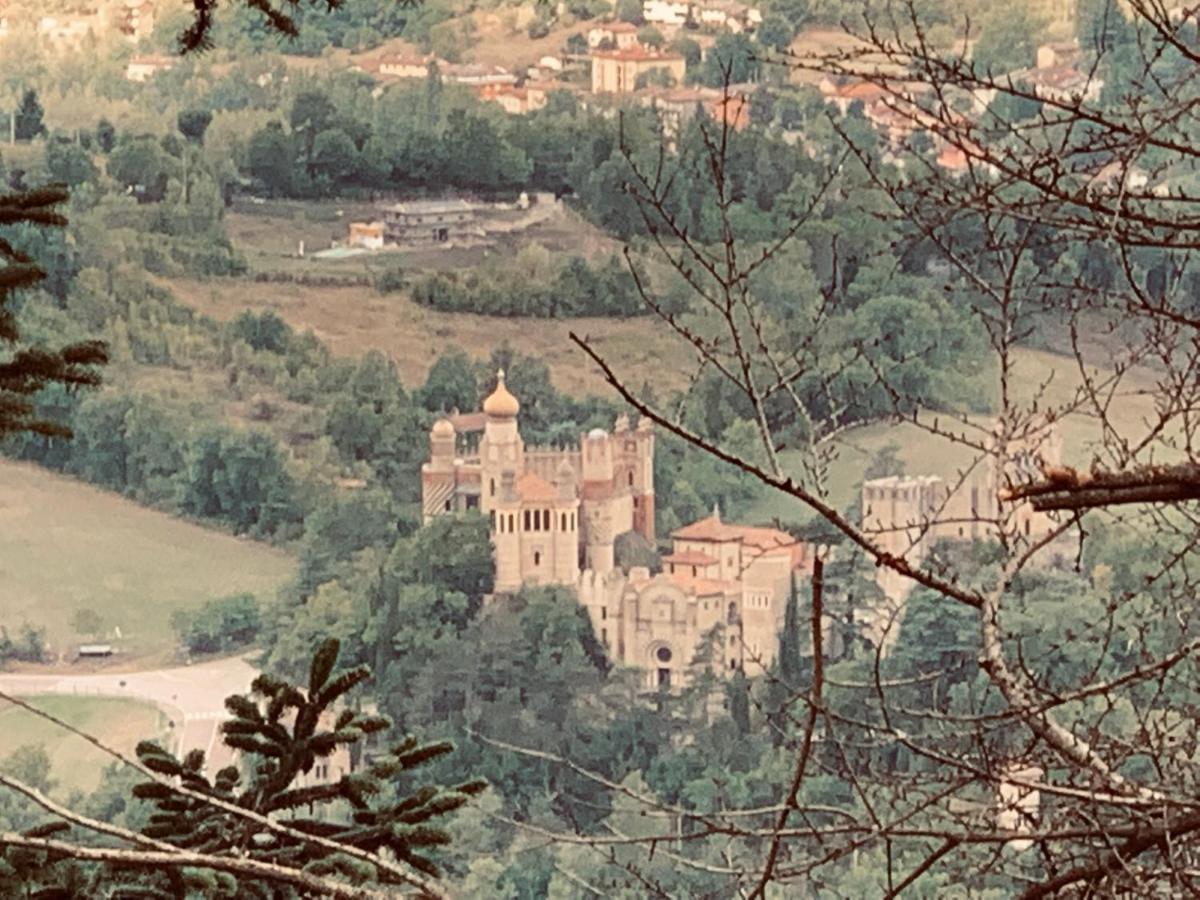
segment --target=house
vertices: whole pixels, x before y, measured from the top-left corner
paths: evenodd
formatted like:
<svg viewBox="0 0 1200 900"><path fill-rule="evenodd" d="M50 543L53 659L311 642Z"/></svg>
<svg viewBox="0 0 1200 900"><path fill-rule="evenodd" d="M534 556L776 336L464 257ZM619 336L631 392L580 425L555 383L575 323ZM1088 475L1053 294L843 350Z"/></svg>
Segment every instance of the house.
<svg viewBox="0 0 1200 900"><path fill-rule="evenodd" d="M677 54L660 52L639 46L623 50L603 51L594 51L591 56L592 64L592 93L632 93L639 88L639 79L652 73L658 73L677 84L683 82L686 72L686 63L684 57Z"/></svg>
<svg viewBox="0 0 1200 900"><path fill-rule="evenodd" d="M492 65L472 64L446 64L441 67L442 76L445 81L470 86L493 85L515 85L518 80L517 76L504 67Z"/></svg>
<svg viewBox="0 0 1200 900"><path fill-rule="evenodd" d="M141 83L145 82L163 72L169 71L175 67L178 61L175 57L157 54L133 56L127 64L125 76L128 81Z"/></svg>
<svg viewBox="0 0 1200 900"><path fill-rule="evenodd" d="M441 244L474 234L475 213L473 208L462 199L445 200L423 200L398 203L383 209L384 236L388 242L402 244Z"/></svg>
<svg viewBox="0 0 1200 900"><path fill-rule="evenodd" d="M431 55L419 56L393 53L384 55L373 61L372 68L378 75L389 78L406 79L419 79L427 77L430 63L442 64L437 58Z"/></svg>
<svg viewBox="0 0 1200 900"><path fill-rule="evenodd" d="M1013 74L1013 81L1026 84L1041 98L1060 103L1069 104L1081 100L1094 101L1099 98L1104 82L1092 74L1082 72L1071 65L1055 65L1042 68L1029 69Z"/></svg>
<svg viewBox="0 0 1200 900"><path fill-rule="evenodd" d="M1064 42L1051 42L1038 47L1036 53L1036 68L1041 69L1053 68L1060 66L1074 66L1081 58L1081 50L1078 44L1072 40Z"/></svg>
<svg viewBox="0 0 1200 900"><path fill-rule="evenodd" d="M759 9L734 0L709 0L709 2L699 3L693 8L692 17L701 27L717 30L724 30L734 33L749 32L755 30L762 21L762 15Z"/></svg>
<svg viewBox="0 0 1200 900"><path fill-rule="evenodd" d="M630 22L612 22L600 23L589 30L586 34L588 49L599 49L602 45L607 49L626 49L639 45L638 32L638 27Z"/></svg>
<svg viewBox="0 0 1200 900"><path fill-rule="evenodd" d="M354 222L350 224L348 242L351 247L358 247L366 249L381 249L384 244L385 229L383 222Z"/></svg>
<svg viewBox="0 0 1200 900"><path fill-rule="evenodd" d="M151 0L123 0L117 26L119 31L135 42L149 37L153 31L156 19L155 7Z"/></svg>
<svg viewBox="0 0 1200 900"><path fill-rule="evenodd" d="M685 24L691 17L691 3L684 0L644 0L642 11L643 19L649 24L677 27Z"/></svg>

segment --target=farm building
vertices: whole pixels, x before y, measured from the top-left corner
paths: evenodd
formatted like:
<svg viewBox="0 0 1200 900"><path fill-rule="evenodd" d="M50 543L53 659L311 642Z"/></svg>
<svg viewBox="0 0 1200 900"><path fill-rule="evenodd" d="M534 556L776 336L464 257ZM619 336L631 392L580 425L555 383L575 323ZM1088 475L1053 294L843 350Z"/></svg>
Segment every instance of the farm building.
<svg viewBox="0 0 1200 900"><path fill-rule="evenodd" d="M470 236L474 231L476 217L474 209L465 201L454 199L450 200L429 200L398 203L383 210L385 237L389 243L407 244L442 243Z"/></svg>

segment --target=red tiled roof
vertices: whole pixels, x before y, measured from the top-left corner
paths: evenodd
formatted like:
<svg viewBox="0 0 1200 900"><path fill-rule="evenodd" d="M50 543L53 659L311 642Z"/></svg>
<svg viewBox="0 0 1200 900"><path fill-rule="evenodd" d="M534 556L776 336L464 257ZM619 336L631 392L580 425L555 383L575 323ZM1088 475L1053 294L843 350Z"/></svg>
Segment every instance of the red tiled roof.
<svg viewBox="0 0 1200 900"><path fill-rule="evenodd" d="M551 502L558 499L558 491L551 483L534 473L528 472L516 479L515 489L519 500L533 502Z"/></svg>
<svg viewBox="0 0 1200 900"><path fill-rule="evenodd" d="M714 514L675 531L671 535L672 539L723 542L739 541L760 550L796 547L798 542L784 531L772 528L727 524L723 522Z"/></svg>

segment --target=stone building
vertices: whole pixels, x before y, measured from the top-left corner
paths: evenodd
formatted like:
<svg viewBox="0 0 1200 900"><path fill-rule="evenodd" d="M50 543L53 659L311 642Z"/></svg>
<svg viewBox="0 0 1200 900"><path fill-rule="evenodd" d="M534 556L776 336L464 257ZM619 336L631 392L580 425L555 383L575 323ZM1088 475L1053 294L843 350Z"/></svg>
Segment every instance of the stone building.
<svg viewBox="0 0 1200 900"><path fill-rule="evenodd" d="M639 88L638 79L655 72L668 77L676 84L682 83L686 73L686 63L684 57L678 54L662 52L639 46L635 46L624 49L605 51L594 51L591 56L592 68L592 93L631 93Z"/></svg>
<svg viewBox="0 0 1200 900"><path fill-rule="evenodd" d="M814 548L777 529L727 524L715 509L712 515L673 532L671 553L663 557L663 572L653 576L644 567L606 575L584 572L579 583L579 600L589 614L596 634L613 660L643 671L644 687L650 690L682 686L698 664L725 675L741 669L750 675L761 674L775 660L779 634L794 579L811 569Z"/></svg>
<svg viewBox="0 0 1200 900"><path fill-rule="evenodd" d="M411 245L416 244L443 243L475 235L475 212L471 205L462 200L428 200L397 203L382 210L386 242Z"/></svg>
<svg viewBox="0 0 1200 900"><path fill-rule="evenodd" d="M1029 503L1003 504L999 497L1006 486L1024 481L1047 465L1056 466L1061 463L1062 446L1060 433L1054 423L1033 424L1019 440L1010 441L1004 455L1008 461L1002 470L997 464L996 437L989 438L989 452L968 472L948 478L939 475L895 476L864 481L861 496L863 528L874 543L887 553L919 564L938 540L967 541L992 539L1000 532L1032 539L1048 533L1056 523L1045 513L1035 512ZM914 583L886 567L879 567L877 578L883 593L895 603L903 602Z"/></svg>
<svg viewBox="0 0 1200 900"><path fill-rule="evenodd" d="M451 416L435 423L430 432L431 458L422 468L423 515L426 521L438 515L475 510L490 519L496 569L495 592L509 594L526 585L559 585L574 588L611 660L643 671L646 689L678 687L686 682L698 652L707 649L709 667L724 674L741 668L753 674L773 662L793 576L811 568L812 548L780 530L724 523L717 512L671 534L672 551L662 559L663 571L655 576L643 567L623 572L614 560L616 537L632 531L654 541L655 500L653 479L654 435L647 419L632 428L627 417L619 416L611 433L595 428L570 448L526 448L518 427L519 401L506 387L502 371L494 392L484 400L482 412Z"/></svg>
<svg viewBox="0 0 1200 900"><path fill-rule="evenodd" d="M611 434L595 428L571 448L526 448L516 423L520 404L507 388L501 371L496 389L483 403L483 415L440 420L431 428L431 460L422 467L423 513L426 520L444 512L477 510L491 519L495 552L497 593L513 592L525 584L576 585L582 568L606 575L614 567L614 540L622 533L635 530L651 541L654 537L653 433L647 420L632 430L627 417L619 417Z"/></svg>

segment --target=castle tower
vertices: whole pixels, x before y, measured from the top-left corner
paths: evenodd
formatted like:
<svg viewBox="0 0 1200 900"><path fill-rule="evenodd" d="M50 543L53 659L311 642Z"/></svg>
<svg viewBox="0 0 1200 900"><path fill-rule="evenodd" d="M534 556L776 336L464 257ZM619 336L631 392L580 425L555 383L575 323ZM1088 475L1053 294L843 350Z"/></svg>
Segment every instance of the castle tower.
<svg viewBox="0 0 1200 900"><path fill-rule="evenodd" d="M455 462L456 432L452 422L441 418L432 426L430 434L431 459L422 466L422 517L427 524L433 516L453 511L455 502L456 482Z"/></svg>
<svg viewBox="0 0 1200 900"><path fill-rule="evenodd" d="M480 442L481 482L481 508L485 514L493 510L503 474L510 473L514 475L524 470L524 446L517 425L517 417L520 407L518 400L506 387L504 370L499 370L497 374L497 387L485 400L482 407L486 417L483 437Z"/></svg>
<svg viewBox="0 0 1200 900"><path fill-rule="evenodd" d="M655 438L651 421L643 415L634 433L635 451L635 459L633 471L634 509L634 528L652 542L655 540L655 523L656 511L654 481L654 448Z"/></svg>
<svg viewBox="0 0 1200 900"><path fill-rule="evenodd" d="M613 441L603 429L595 428L582 439L581 453L583 472L582 499L582 514L584 518L585 567L601 576L613 570L614 564L614 545L615 537L613 521L614 489Z"/></svg>
<svg viewBox="0 0 1200 900"><path fill-rule="evenodd" d="M522 553L520 505L515 486L516 475L513 470L500 473L492 511L493 521L492 535L496 571L495 576L495 591L503 593L518 590L523 582L521 566Z"/></svg>
<svg viewBox="0 0 1200 900"><path fill-rule="evenodd" d="M554 568L554 580L561 584L574 584L579 578L579 534L577 488L576 472L565 458L558 466L554 479L554 484L558 494L552 533Z"/></svg>

